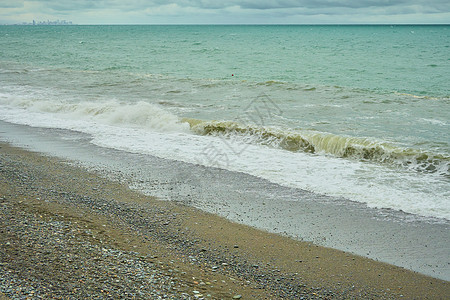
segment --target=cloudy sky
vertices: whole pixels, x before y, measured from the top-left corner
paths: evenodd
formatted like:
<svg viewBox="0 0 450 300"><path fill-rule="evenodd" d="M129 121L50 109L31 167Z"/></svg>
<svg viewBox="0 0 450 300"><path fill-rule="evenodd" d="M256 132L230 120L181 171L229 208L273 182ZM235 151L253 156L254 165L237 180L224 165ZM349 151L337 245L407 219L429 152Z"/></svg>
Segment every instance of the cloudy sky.
<svg viewBox="0 0 450 300"><path fill-rule="evenodd" d="M377 23L399 24L406 23L450 23L450 0L241 0L175 0L171 1L153 0L0 0L0 24L12 24L24 22L51 20L68 20L78 24L288 24L328 24Z"/></svg>

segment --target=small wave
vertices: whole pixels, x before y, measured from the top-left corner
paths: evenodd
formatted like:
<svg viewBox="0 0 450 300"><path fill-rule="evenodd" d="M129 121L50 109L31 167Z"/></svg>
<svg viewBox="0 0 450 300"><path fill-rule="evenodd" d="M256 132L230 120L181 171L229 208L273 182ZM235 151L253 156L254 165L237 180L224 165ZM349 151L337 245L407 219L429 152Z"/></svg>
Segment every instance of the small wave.
<svg viewBox="0 0 450 300"><path fill-rule="evenodd" d="M418 119L423 122L432 124L442 126L448 126L449 124L447 122L439 120L434 119L420 118L422 119Z"/></svg>
<svg viewBox="0 0 450 300"><path fill-rule="evenodd" d="M197 134L202 135L209 135L222 136L228 138L241 138L243 142L265 145L295 152L299 151L303 152L327 155L331 155L341 158L348 158L387 164L392 164L401 166L418 171L430 173L436 173L446 176L450 176L449 168L450 166L450 157L416 149L398 147L389 143L374 140L367 138L341 136L328 133L304 130L285 130L278 128L261 127L254 125L244 125L231 121L205 121L194 119L183 119L183 121L189 123L192 131Z"/></svg>
<svg viewBox="0 0 450 300"><path fill-rule="evenodd" d="M114 65L116 66L112 66L104 68L103 71L113 71L128 70L132 70L132 67L128 65Z"/></svg>
<svg viewBox="0 0 450 300"><path fill-rule="evenodd" d="M205 48L197 49L193 49L192 52L197 53L204 53L215 52L219 52L220 50L219 48L215 47L213 48ZM198 45L200 45L199 43Z"/></svg>
<svg viewBox="0 0 450 300"><path fill-rule="evenodd" d="M411 97L417 99L438 100L448 100L449 97L436 97L425 95L417 95L408 93L394 92L394 94L401 96L406 96Z"/></svg>
<svg viewBox="0 0 450 300"><path fill-rule="evenodd" d="M305 88L302 90L307 91L315 91L316 89L316 87L308 87L310 88Z"/></svg>
<svg viewBox="0 0 450 300"><path fill-rule="evenodd" d="M29 73L29 70L27 69L20 69L10 70L6 70L0 69L0 74L18 74L20 75Z"/></svg>
<svg viewBox="0 0 450 300"><path fill-rule="evenodd" d="M178 89L176 90L170 90L165 93L167 94L178 94L182 93L182 91Z"/></svg>
<svg viewBox="0 0 450 300"><path fill-rule="evenodd" d="M260 82L255 85L263 86L267 86L282 85L286 84L286 82L274 80L267 80L269 81Z"/></svg>

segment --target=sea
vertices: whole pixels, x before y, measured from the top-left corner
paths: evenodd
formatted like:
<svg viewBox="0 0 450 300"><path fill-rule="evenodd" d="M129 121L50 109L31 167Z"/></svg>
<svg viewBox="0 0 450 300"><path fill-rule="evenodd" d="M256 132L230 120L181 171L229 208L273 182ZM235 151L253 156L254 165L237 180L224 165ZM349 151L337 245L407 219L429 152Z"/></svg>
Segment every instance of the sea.
<svg viewBox="0 0 450 300"><path fill-rule="evenodd" d="M91 134L93 143L99 146L251 174L277 184L364 203L369 207L394 209L421 216L450 220L450 26L387 26L297 26L283 25L233 26L0 26L0 120L37 127L66 129Z"/></svg>
<svg viewBox="0 0 450 300"><path fill-rule="evenodd" d="M203 209L255 227L378 259L450 281L450 235L450 25L188 25L116 25L74 26L0 26L0 138L26 145L47 141L39 150L70 152L82 160L118 166L130 187L167 200L185 201Z"/></svg>

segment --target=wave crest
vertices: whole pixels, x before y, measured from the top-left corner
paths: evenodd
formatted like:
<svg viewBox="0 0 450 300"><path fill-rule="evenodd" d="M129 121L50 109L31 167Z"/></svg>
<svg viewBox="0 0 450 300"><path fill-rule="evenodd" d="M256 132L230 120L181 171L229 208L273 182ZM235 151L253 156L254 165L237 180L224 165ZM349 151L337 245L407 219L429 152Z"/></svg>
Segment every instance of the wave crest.
<svg viewBox="0 0 450 300"><path fill-rule="evenodd" d="M450 156L423 151L419 149L403 148L388 143L366 138L341 136L328 133L306 130L285 130L278 128L261 127L253 125L243 125L236 122L228 121L204 121L193 119L184 119L185 122L189 123L192 131L197 134L202 135L209 135L222 136L228 138L238 138L247 143L251 143L269 146L295 152L298 151L326 155L331 155L341 158L348 158L400 166L418 171L430 173L436 173L446 176L450 176L449 168L450 166Z"/></svg>
<svg viewBox="0 0 450 300"><path fill-rule="evenodd" d="M181 122L177 116L155 105L143 101L130 104L121 103L116 101L84 102L79 102L75 103L44 100L17 99L8 103L9 107L10 105L33 112L44 113L48 113L59 116L75 119L88 119L91 121L114 126L122 126L143 128L165 132L170 131L180 131L185 132L189 131L189 125Z"/></svg>

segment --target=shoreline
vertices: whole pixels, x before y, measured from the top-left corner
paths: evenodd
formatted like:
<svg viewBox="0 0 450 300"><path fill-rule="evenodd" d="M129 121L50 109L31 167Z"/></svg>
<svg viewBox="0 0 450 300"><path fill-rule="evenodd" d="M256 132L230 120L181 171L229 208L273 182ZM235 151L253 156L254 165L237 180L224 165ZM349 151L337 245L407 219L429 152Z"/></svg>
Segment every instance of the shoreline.
<svg viewBox="0 0 450 300"><path fill-rule="evenodd" d="M297 189L287 188L248 174L207 167L135 153L97 146L91 136L73 131L32 127L13 124L0 121L2 139L23 148L52 157L58 157L113 181L123 183L135 191L177 204L196 208L225 218L234 222L250 226L265 231L326 247L336 249L408 269L422 274L449 281L450 277L449 259L450 255L450 223L445 220L435 220L388 209L373 209L362 203L329 197Z"/></svg>
<svg viewBox="0 0 450 300"><path fill-rule="evenodd" d="M1 188L2 207L9 209L5 217L24 212L30 220L41 217L46 221L37 225L36 229L49 228L54 221L61 222L71 230L78 230L84 226L91 234L78 236L71 242L80 246L85 242L112 251L121 251L141 264L150 263L158 275L170 277L175 286L176 290L161 288L170 296L172 292L179 296L184 293L193 297L232 298L240 296L244 299L305 298L369 298L392 299L402 296L407 299L416 298L444 299L450 292L450 283L363 257L266 232L244 225L231 222L221 217L176 203L158 200L131 190L127 186L108 180L82 168L71 166L62 160L14 147L5 143L0 143L1 175L4 179ZM21 251L28 251L19 238L8 240L3 231L1 247L5 255L17 255L16 251L10 252L11 244ZM20 266L3 257L1 268L10 270L14 274L24 274L20 267L33 257L30 252L30 257L23 256ZM30 262L27 266L35 275L40 274L36 264ZM25 226L10 218L7 222L17 227ZM105 286L104 282L92 281L91 286ZM97 265L102 266L106 259L97 257ZM178 269L176 276L171 277L168 270ZM53 266L67 271L65 264ZM51 289L35 291L37 296ZM55 251L55 255L68 254L63 251ZM3 283L0 292L5 293ZM42 283L49 278L41 278Z"/></svg>

